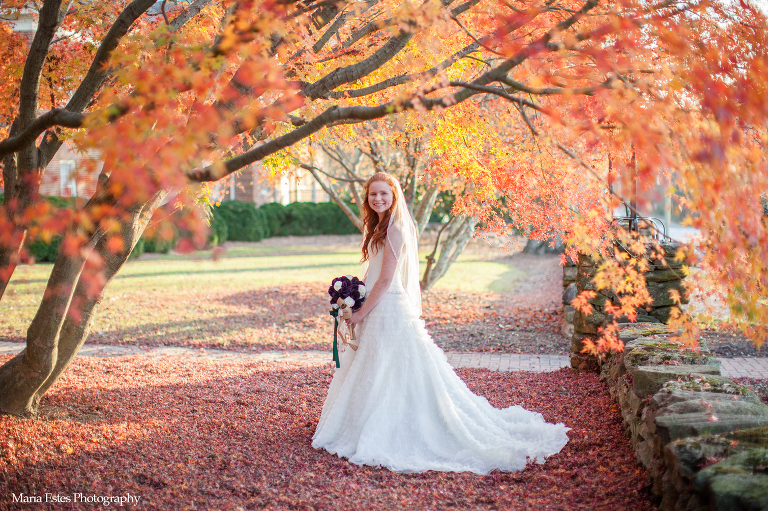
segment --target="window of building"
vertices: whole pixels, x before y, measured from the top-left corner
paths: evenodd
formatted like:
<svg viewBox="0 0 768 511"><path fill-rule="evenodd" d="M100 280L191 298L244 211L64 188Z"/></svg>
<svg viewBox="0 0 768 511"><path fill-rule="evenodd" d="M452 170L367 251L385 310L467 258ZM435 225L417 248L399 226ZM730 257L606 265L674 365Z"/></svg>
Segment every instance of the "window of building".
<svg viewBox="0 0 768 511"><path fill-rule="evenodd" d="M76 164L75 160L62 160L60 163L61 187L61 196L68 197L78 197L76 176L77 175Z"/></svg>

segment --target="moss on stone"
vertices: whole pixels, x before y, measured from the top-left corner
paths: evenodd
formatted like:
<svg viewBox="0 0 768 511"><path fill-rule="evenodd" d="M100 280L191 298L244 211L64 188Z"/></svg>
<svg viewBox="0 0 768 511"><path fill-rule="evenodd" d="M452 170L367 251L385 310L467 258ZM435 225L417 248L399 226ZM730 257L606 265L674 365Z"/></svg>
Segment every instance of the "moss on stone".
<svg viewBox="0 0 768 511"><path fill-rule="evenodd" d="M654 335L672 335L677 333L665 325L657 323L628 323L620 326L619 337L622 341L626 342L643 337L648 337Z"/></svg>
<svg viewBox="0 0 768 511"><path fill-rule="evenodd" d="M725 440L731 443L735 441L741 444L751 445L757 447L768 448L768 427L760 427L756 428L738 430L721 435Z"/></svg>
<svg viewBox="0 0 768 511"><path fill-rule="evenodd" d="M695 374L680 375L674 380L666 382L663 386L663 390L677 390L720 393L741 396L754 395L754 393L746 387L735 383L727 378L709 375Z"/></svg>
<svg viewBox="0 0 768 511"><path fill-rule="evenodd" d="M637 339L632 343L631 348L624 356L624 366L661 365L687 365L691 364L716 366L720 363L712 353L700 350L698 352L679 344L667 340Z"/></svg>

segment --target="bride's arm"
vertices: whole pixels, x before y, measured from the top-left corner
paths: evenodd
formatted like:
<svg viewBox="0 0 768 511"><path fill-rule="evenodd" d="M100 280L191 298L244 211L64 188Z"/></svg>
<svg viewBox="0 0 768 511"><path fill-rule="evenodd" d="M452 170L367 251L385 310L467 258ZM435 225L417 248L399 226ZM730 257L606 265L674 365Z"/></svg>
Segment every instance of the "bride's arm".
<svg viewBox="0 0 768 511"><path fill-rule="evenodd" d="M357 311L352 314L352 318L346 322L349 324L356 325L362 321L378 303L383 297L391 285L397 265L397 260L392 249L389 245L389 241L385 241L384 252L381 272L372 289L369 293L362 307Z"/></svg>

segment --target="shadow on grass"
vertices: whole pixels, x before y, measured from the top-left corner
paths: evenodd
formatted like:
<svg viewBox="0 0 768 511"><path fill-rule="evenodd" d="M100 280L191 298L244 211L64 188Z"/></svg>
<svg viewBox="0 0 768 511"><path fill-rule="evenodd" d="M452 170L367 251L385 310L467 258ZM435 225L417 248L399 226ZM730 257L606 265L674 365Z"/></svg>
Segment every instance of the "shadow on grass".
<svg viewBox="0 0 768 511"><path fill-rule="evenodd" d="M322 294L325 285L315 284L262 288L226 295L217 299L221 303L250 312L235 313L206 318L181 319L176 321L150 322L132 327L100 331L97 324L89 338L89 342L126 345L165 345L191 347L246 348L253 350L276 349L322 349L328 347L330 342L328 307Z"/></svg>
<svg viewBox="0 0 768 511"><path fill-rule="evenodd" d="M114 279L127 279L153 277L163 276L186 275L219 274L234 273L232 274L292 271L297 271L313 269L341 268L349 265L344 263L326 264L294 265L288 266L274 266L262 268L221 268L193 270L178 270L138 273L118 274Z"/></svg>
<svg viewBox="0 0 768 511"><path fill-rule="evenodd" d="M637 470L612 402L595 375L572 375L566 371L541 375L523 373L502 375L484 370L463 370L459 373L475 392L491 396L494 406L522 405L542 413L548 421L562 421L573 427L568 445L544 465L534 465L519 473L495 473L485 476L468 473L397 474L384 469L355 466L326 452L312 449L311 441L332 372L330 368L295 369L268 365L210 366L189 362L170 365L137 357L127 361L74 365L76 377L44 398L44 404L67 409L84 420L31 421L0 417L0 427L10 433L5 443L0 443L0 494L10 510L25 507L10 502L12 493L74 495L138 495L143 506L165 509L207 508L212 509L395 509L654 509L650 502L638 491L648 476ZM24 456L37 456L35 463L24 462ZM22 445L13 455L8 445Z"/></svg>
<svg viewBox="0 0 768 511"><path fill-rule="evenodd" d="M115 275L115 280L120 280L169 276L216 274L228 274L257 273L272 272L295 271L336 268L344 269L352 264L356 264L355 260L348 262L343 262L323 264L287 265L282 266L278 265L266 267L232 268L213 268L182 270L173 270L169 268L167 271L139 272L134 273L124 271ZM49 277L43 278L32 278L20 280L13 285L24 284L36 284L48 282ZM166 260L156 260L162 263L166 261L170 262L175 260L170 259ZM293 254L279 254L282 255L295 255ZM244 257L254 257L252 256L241 256Z"/></svg>

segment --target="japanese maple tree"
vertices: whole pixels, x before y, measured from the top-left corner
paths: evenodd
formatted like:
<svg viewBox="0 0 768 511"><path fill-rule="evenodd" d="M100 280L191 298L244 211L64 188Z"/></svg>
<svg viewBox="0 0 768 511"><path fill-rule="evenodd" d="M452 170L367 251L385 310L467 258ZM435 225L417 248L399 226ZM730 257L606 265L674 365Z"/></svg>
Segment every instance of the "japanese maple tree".
<svg viewBox="0 0 768 511"><path fill-rule="evenodd" d="M62 236L63 241L37 315L28 328L26 350L0 368L0 410L14 414L34 413L40 398L68 366L89 333L101 295L169 193L189 213L213 182L304 140L325 137L331 127L396 116L408 111L437 123L439 162L429 172L459 175L469 186L454 207L454 214L471 213L491 229L506 230L508 218L543 238L566 230L582 252L606 252L599 242L609 227L610 182L640 177L647 182L673 168L705 239L705 261L716 281L729 286L729 304L751 321L753 336L764 339L768 313L765 298L768 237L758 191L766 190L764 74L766 67L764 15L747 4L733 6L704 1L586 0L436 0L300 1L282 0L163 2L144 0L109 2L48 0L3 2L3 20L19 12L34 14L39 25L30 44L3 22L0 98L4 199L0 217L0 293L4 292L16 265L25 258L24 238ZM69 139L81 150L96 150L104 161L95 194L76 211L57 211L39 198L39 181L54 154ZM203 245L206 227L198 215L186 215L188 236L180 250ZM630 153L640 155L634 166L618 165L608 174L608 155ZM642 275L634 273L640 298L626 306L642 305Z"/></svg>

